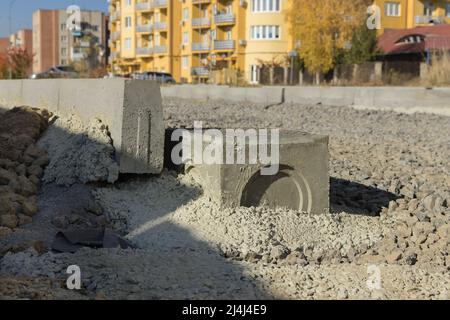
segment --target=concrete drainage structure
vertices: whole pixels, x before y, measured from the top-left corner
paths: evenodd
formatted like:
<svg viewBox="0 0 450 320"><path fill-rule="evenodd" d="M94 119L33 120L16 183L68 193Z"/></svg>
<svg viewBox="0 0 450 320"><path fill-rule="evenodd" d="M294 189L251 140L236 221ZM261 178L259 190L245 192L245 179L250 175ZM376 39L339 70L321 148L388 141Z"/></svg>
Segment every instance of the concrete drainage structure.
<svg viewBox="0 0 450 320"><path fill-rule="evenodd" d="M186 173L192 176L203 188L206 195L223 207L231 208L240 206L253 207L264 205L272 208L283 207L308 213L320 214L329 212L329 171L328 136L313 135L296 131L280 131L279 170L275 175L262 175L261 170L264 166L260 164L196 164L192 161L188 161L185 167ZM192 143L184 145L183 149L192 147ZM248 140L246 140L246 150L249 150ZM212 141L207 136L204 141Z"/></svg>
<svg viewBox="0 0 450 320"><path fill-rule="evenodd" d="M117 79L50 79L48 80L0 80L0 106L8 108L24 105L32 107L44 108L59 115L69 115L74 114L80 118L84 125L89 125L90 120L98 118L107 125L116 151L116 157L119 164L121 173L152 174L159 174L163 169L164 143L164 128L161 95L159 85L148 81Z"/></svg>

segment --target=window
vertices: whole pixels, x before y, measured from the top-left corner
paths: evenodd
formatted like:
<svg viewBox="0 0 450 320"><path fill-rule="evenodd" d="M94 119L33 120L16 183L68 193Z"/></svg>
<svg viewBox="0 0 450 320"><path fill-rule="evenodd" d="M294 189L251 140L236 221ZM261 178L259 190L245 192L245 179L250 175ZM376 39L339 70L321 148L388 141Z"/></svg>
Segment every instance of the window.
<svg viewBox="0 0 450 320"><path fill-rule="evenodd" d="M153 39L154 39L152 34L150 34L148 38L148 47L153 47Z"/></svg>
<svg viewBox="0 0 450 320"><path fill-rule="evenodd" d="M61 41L62 43L66 43L67 41L67 36L61 36Z"/></svg>
<svg viewBox="0 0 450 320"><path fill-rule="evenodd" d="M62 56L66 56L67 54L67 48L61 48L61 54Z"/></svg>
<svg viewBox="0 0 450 320"><path fill-rule="evenodd" d="M61 62L62 65L67 65L67 60L66 59L62 59Z"/></svg>
<svg viewBox="0 0 450 320"><path fill-rule="evenodd" d="M182 43L186 45L187 43L188 45L189 39L189 33L187 32L183 32L182 37Z"/></svg>
<svg viewBox="0 0 450 320"><path fill-rule="evenodd" d="M66 31L67 29L67 25L64 23L62 23L61 26L61 31Z"/></svg>
<svg viewBox="0 0 450 320"><path fill-rule="evenodd" d="M450 17L450 3L447 3L446 6L446 16L449 17Z"/></svg>
<svg viewBox="0 0 450 320"><path fill-rule="evenodd" d="M399 17L401 14L400 3L396 2L386 2L385 5L385 14L386 16L395 17Z"/></svg>
<svg viewBox="0 0 450 320"><path fill-rule="evenodd" d="M252 12L279 12L280 10L280 1L282 0L252 0Z"/></svg>
<svg viewBox="0 0 450 320"><path fill-rule="evenodd" d="M267 26L263 25L265 26L251 26L251 31L250 38L253 40L270 40L279 39L280 37L280 27L278 26Z"/></svg>
<svg viewBox="0 0 450 320"><path fill-rule="evenodd" d="M160 40L160 36L161 35L157 34L155 36L155 45L158 46L161 44Z"/></svg>
<svg viewBox="0 0 450 320"><path fill-rule="evenodd" d="M182 56L182 68L184 69L188 69L189 65L189 57L187 56Z"/></svg>
<svg viewBox="0 0 450 320"><path fill-rule="evenodd" d="M432 16L435 9L435 7L433 3L429 2L425 2L424 5L424 15L427 16Z"/></svg>
<svg viewBox="0 0 450 320"><path fill-rule="evenodd" d="M250 82L254 84L260 83L259 82L259 67L256 65L251 65L251 77Z"/></svg>
<svg viewBox="0 0 450 320"><path fill-rule="evenodd" d="M183 11L183 20L186 21L189 19L189 8L184 8Z"/></svg>
<svg viewBox="0 0 450 320"><path fill-rule="evenodd" d="M234 39L232 37L232 32L230 29L226 31L226 40L230 40Z"/></svg>
<svg viewBox="0 0 450 320"><path fill-rule="evenodd" d="M124 43L124 45L125 49L129 49L127 50L131 49L131 43L132 41L131 40L133 39L129 38L125 38Z"/></svg>
<svg viewBox="0 0 450 320"><path fill-rule="evenodd" d="M132 18L130 17L126 17L125 20L125 27L128 28L132 27Z"/></svg>
<svg viewBox="0 0 450 320"><path fill-rule="evenodd" d="M126 3L127 6L131 6L132 4L132 0L127 0Z"/></svg>

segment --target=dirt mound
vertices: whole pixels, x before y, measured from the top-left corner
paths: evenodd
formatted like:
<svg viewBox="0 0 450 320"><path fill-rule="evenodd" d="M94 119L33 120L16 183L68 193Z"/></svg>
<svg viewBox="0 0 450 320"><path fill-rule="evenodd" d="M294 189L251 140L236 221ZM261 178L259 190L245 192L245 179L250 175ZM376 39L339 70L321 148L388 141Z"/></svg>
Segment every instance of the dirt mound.
<svg viewBox="0 0 450 320"><path fill-rule="evenodd" d="M18 107L0 114L0 235L7 234L19 226L27 224L32 221L32 217L38 210L35 196L40 186L40 179L49 160L46 152L36 146L36 141L47 127L48 120L51 115L48 111L24 107Z"/></svg>

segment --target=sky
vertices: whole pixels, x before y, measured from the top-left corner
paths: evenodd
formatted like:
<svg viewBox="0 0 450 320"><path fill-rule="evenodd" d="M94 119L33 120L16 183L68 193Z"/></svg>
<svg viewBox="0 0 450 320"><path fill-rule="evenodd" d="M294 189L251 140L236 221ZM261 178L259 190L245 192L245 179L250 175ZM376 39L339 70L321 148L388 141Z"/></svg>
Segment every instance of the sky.
<svg viewBox="0 0 450 320"><path fill-rule="evenodd" d="M98 10L107 12L108 5L107 0L16 0L13 5L12 10L12 29L13 33L20 29L27 28L32 29L32 13L38 9L64 9L73 4L80 6L81 9ZM0 0L0 37L7 37L9 34L9 5L12 0Z"/></svg>

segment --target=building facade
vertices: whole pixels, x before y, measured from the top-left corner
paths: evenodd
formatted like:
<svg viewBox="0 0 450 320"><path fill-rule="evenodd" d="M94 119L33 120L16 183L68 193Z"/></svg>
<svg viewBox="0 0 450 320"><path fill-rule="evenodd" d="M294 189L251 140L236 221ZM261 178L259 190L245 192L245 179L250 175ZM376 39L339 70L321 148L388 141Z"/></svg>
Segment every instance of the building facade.
<svg viewBox="0 0 450 320"><path fill-rule="evenodd" d="M69 30L68 21L69 16L66 10L39 10L33 13L33 72L38 73L43 72L55 66L60 65L85 64L87 68L93 68L106 64L107 34L107 18L104 13L97 11L81 11L81 30Z"/></svg>
<svg viewBox="0 0 450 320"><path fill-rule="evenodd" d="M258 83L259 79L259 68L265 61L284 60L293 47L293 42L289 35L284 12L287 8L288 0L118 0L110 0L111 53L110 62L113 74L122 74L149 71L166 72L171 73L178 82L208 82L215 71L228 70L240 75L246 82Z"/></svg>
<svg viewBox="0 0 450 320"><path fill-rule="evenodd" d="M111 52L110 64L112 73L124 75L136 72L153 71L171 73L178 82L219 82L214 77L218 70L229 71L239 74L247 83L257 83L262 82L264 66L270 65L280 69L285 82L288 73L289 55L295 48L296 41L292 39L286 17L286 12L292 2L288 0L110 0L111 32L110 48ZM406 29L437 24L450 23L450 0L374 0L380 9L381 27L380 34L386 29Z"/></svg>
<svg viewBox="0 0 450 320"><path fill-rule="evenodd" d="M381 34L386 29L408 29L423 26L427 26L441 24L446 24L450 23L450 0L375 0L375 4L379 6L381 13Z"/></svg>
<svg viewBox="0 0 450 320"><path fill-rule="evenodd" d="M3 55L7 53L9 46L9 39L7 38L0 38L0 55Z"/></svg>

